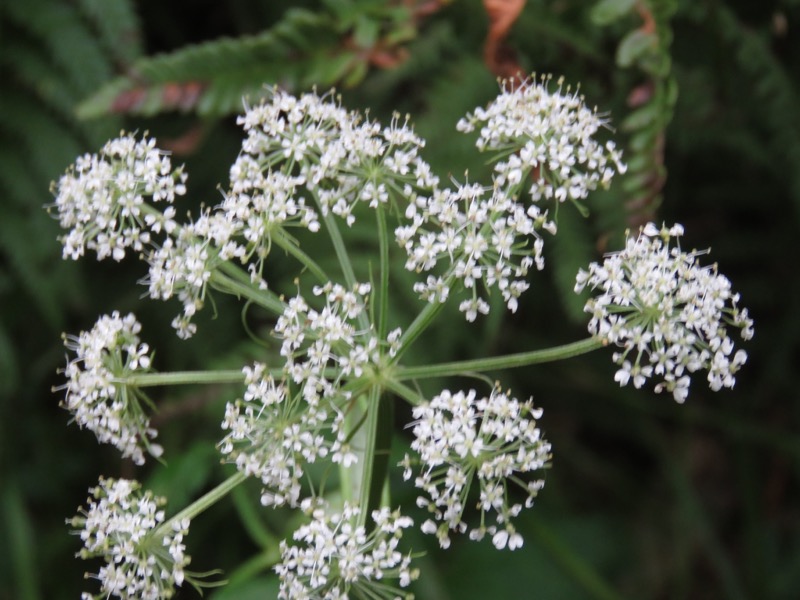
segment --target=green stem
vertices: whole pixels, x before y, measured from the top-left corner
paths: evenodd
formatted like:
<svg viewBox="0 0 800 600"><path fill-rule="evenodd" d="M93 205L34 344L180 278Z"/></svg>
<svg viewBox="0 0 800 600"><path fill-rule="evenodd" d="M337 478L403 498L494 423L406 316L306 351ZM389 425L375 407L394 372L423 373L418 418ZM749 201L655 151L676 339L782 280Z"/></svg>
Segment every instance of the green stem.
<svg viewBox="0 0 800 600"><path fill-rule="evenodd" d="M213 505L246 479L246 474L238 472L221 483L216 487L170 518L154 530L151 535L158 537L162 537L172 530L172 524L186 518L192 519Z"/></svg>
<svg viewBox="0 0 800 600"><path fill-rule="evenodd" d="M220 262L212 271L210 281L215 284L218 289L247 298L256 304L274 312L281 315L284 308L283 302L271 291L255 289L248 274L240 267L228 260ZM163 218L163 214L153 206L145 204L141 207L143 214L149 214L158 218ZM178 236L183 227L179 225L173 233L174 237Z"/></svg>
<svg viewBox="0 0 800 600"><path fill-rule="evenodd" d="M244 381L244 375L241 369L236 370L204 371L193 371L154 373L145 373L116 378L113 383L140 388L167 385L208 384L240 383ZM280 377L283 369L273 369L270 373Z"/></svg>
<svg viewBox="0 0 800 600"><path fill-rule="evenodd" d="M389 242L385 211L379 203L376 210L379 238L380 270L381 275L378 314L378 337L380 341L385 340L388 320L389 275Z"/></svg>
<svg viewBox="0 0 800 600"><path fill-rule="evenodd" d="M396 364L405 352L413 343L425 330L436 317L444 306L444 303L435 301L427 303L407 329L402 333L400 341L400 348L390 364ZM451 275L448 279L445 285L450 286L456 278Z"/></svg>
<svg viewBox="0 0 800 600"><path fill-rule="evenodd" d="M359 517L359 524L368 527L370 513L379 507L387 471L390 446L391 442L393 414L393 404L387 399L382 397L381 391L378 386L373 386L368 394L366 443L361 461L362 466L359 493L359 506L361 510Z"/></svg>
<svg viewBox="0 0 800 600"><path fill-rule="evenodd" d="M256 289L248 277L246 282L240 280L236 272L243 273L240 269L228 262L222 262L216 270L212 271L210 281L216 289L245 298L262 307L276 314L282 314L284 310L284 304L273 292Z"/></svg>
<svg viewBox="0 0 800 600"><path fill-rule="evenodd" d="M593 351L602 347L603 343L593 338L583 340L547 349L494 357L428 365L405 367L400 366L395 369L394 376L398 381L416 379L439 377L520 367L566 359Z"/></svg>
<svg viewBox="0 0 800 600"><path fill-rule="evenodd" d="M258 575L263 573L281 561L281 553L278 545L269 548L240 564L236 570L231 575L228 581L228 585L232 585L254 579Z"/></svg>
<svg viewBox="0 0 800 600"><path fill-rule="evenodd" d="M244 488L239 487L233 490L232 499L239 515L240 520L245 530L249 535L252 541L264 549L275 549L279 546L280 540L269 529L262 519L263 510L255 498Z"/></svg>
<svg viewBox="0 0 800 600"><path fill-rule="evenodd" d="M350 289L355 289L357 282L352 264L334 215L329 211L327 211L323 218L332 243L334 247L341 268L346 282ZM359 325L364 331L369 330L370 326L367 312L363 311L358 317Z"/></svg>
<svg viewBox="0 0 800 600"><path fill-rule="evenodd" d="M238 370L200 371L184 371L157 373L159 372L145 373L116 378L112 382L119 385L141 388L165 385L216 384L243 383L245 378L243 371ZM272 368L264 372L278 381L285 376L284 368ZM323 370L323 376L327 378L334 378L341 372L336 368L330 367Z"/></svg>
<svg viewBox="0 0 800 600"><path fill-rule="evenodd" d="M405 400L414 407L422 404L427 400L425 398L416 392L416 391L394 379L387 379L385 382L386 388Z"/></svg>
<svg viewBox="0 0 800 600"><path fill-rule="evenodd" d="M272 239L276 245L285 251L296 259L322 283L330 282L330 278L318 264L306 253L280 228L272 232Z"/></svg>
<svg viewBox="0 0 800 600"><path fill-rule="evenodd" d="M346 282L349 287L354 288L357 282L352 264L334 215L328 210L323 218L341 268Z"/></svg>

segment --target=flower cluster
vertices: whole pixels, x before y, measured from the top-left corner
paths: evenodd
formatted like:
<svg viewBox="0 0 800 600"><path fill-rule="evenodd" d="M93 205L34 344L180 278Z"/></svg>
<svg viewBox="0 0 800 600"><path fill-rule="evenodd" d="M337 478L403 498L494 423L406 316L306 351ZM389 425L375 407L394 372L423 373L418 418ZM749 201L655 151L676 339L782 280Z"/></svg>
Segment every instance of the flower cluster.
<svg viewBox="0 0 800 600"><path fill-rule="evenodd" d="M560 202L580 203L626 168L612 141L603 145L595 138L607 120L585 106L577 91L544 77L520 83L505 83L496 101L465 116L456 127L463 132L477 131L477 148L494 154L491 186L455 181L445 189L420 155L425 142L396 114L387 127L342 107L333 94L293 96L277 89L238 119L247 134L218 207L207 205L185 224L175 223L174 197L184 194L186 177L150 139L123 134L96 154L83 156L54 186L65 259L91 252L120 261L132 250L150 264L145 283L153 299L178 298L183 308L172 324L184 339L196 332L192 319L214 291L231 293L273 313L282 363L272 368L260 361L243 368L244 393L225 407L219 451L239 472L165 522L164 501L132 480L101 479L76 517L68 520L85 545L77 556L106 560L96 575L101 591L81 598L170 598L185 580L197 587L183 541L192 518L248 477L260 479L263 506L301 508L309 519L280 545L281 561L276 567L282 599L412 598L407 589L419 574L398 547L412 519L381 506L391 422L388 393L412 403L411 450L400 463L404 479L414 481L417 506L426 513L420 529L447 549L453 535L467 533L472 541L489 537L498 550L522 547L517 517L537 498L552 451L537 424L543 412L496 386L489 394L444 390L427 402L405 381L535 362L599 347L592 339L556 349L497 358L411 367L400 365L401 345L419 339L452 295L469 322L490 311L489 294L499 296L514 313L532 270L544 268L544 231L554 236ZM735 349L727 327L738 328L744 340L753 336L753 324L725 276L669 243L683 234L680 226L658 228L651 224L627 240L625 249L578 273L576 292L588 287L597 292L586 304L591 335L615 347L616 381L640 387L650 378L681 402L687 397L691 374L705 369L711 389L731 387L747 353ZM144 408L154 407L140 388L146 385L241 380L239 373L151 375L152 355L133 314L102 316L91 331L65 337L65 347L76 355L67 361L64 405L77 423L139 464L163 453ZM403 340L399 327L388 333L392 267L387 240L387 214L400 218L394 231L408 270L422 275L413 288L429 305L412 321ZM357 283L337 219L350 226L370 208L377 209L379 301L370 306L371 283ZM319 282L312 295L278 296L264 279L273 244L291 256ZM300 240L325 225L348 285L333 282L289 231L301 230ZM366 504L330 508L322 493L330 488L329 468L341 472L332 497L359 498Z"/></svg>
<svg viewBox="0 0 800 600"><path fill-rule="evenodd" d="M265 506L298 505L301 493L301 481L305 465L332 454L335 462L344 462L341 441L329 442L323 434L328 427L328 410L319 406L310 406L298 395L291 395L285 383L275 381L263 364L257 363L252 367L244 367L246 390L242 399L227 404L222 429L229 432L220 443L220 451L246 475L259 477L264 485L261 500Z"/></svg>
<svg viewBox="0 0 800 600"><path fill-rule="evenodd" d="M311 598L326 600L346 600L351 597L393 600L402 597L400 588L406 588L418 575L418 571L410 567L411 557L398 551L397 547L404 530L413 524L410 518L384 508L372 512L373 527L369 529L355 523L361 510L346 504L341 513L327 514L324 507L306 500L304 507L312 521L296 530L293 536L298 545L291 545L281 541L282 562L275 567L281 582L278 597L284 600Z"/></svg>
<svg viewBox="0 0 800 600"><path fill-rule="evenodd" d="M425 282L417 282L413 288L428 302L446 302L454 281L460 281L472 297L460 302L459 309L469 321L474 321L478 313L489 313L489 303L478 295L476 283L483 282L485 289L498 288L511 312L516 311L519 296L530 287L525 277L533 264L540 270L544 267L543 241L537 230L545 229L555 234L555 224L547 219L547 211L541 212L537 206L530 206L527 210L499 188L489 189L476 184L464 184L453 190L438 190L430 197L416 196L405 212L410 223L395 230L396 239L408 255L406 269L418 272L430 271L443 262L447 269L443 276L430 275Z"/></svg>
<svg viewBox="0 0 800 600"><path fill-rule="evenodd" d="M300 295L290 299L283 314L279 317L274 330L276 336L282 339L281 354L286 360L285 368L287 374L295 384L301 386L304 399L311 405L317 405L322 398L333 398L343 378L361 376L367 366L380 363L383 346L388 346L389 356L394 356L399 348L400 329L396 329L388 334L387 341L381 344L373 330L360 327L358 321L364 316L371 285L365 283L357 284L352 291L330 282L322 286L314 286L313 295L324 297L326 305L319 310L312 309ZM330 379L325 372L330 365L336 376Z"/></svg>
<svg viewBox="0 0 800 600"><path fill-rule="evenodd" d="M428 509L432 517L422 524L422 532L436 535L442 548L450 547L450 530L462 533L468 528L463 518L473 478L477 477L479 488L478 507L481 513L480 525L471 529L469 537L475 540L482 539L488 531L497 549L507 548L514 550L524 542L511 521L522 511L523 505L513 501L511 484L521 488L526 496L524 506L529 508L544 482L541 478L524 482L520 475L546 468L550 459L550 444L543 439L535 421L541 416L541 410L533 407L531 400L521 402L496 389L489 397L478 398L475 391L453 393L445 390L430 401L413 409L413 447L422 463L414 484L426 494L417 498L417 505ZM412 477L412 458L407 454L402 463L406 481ZM495 513L495 522L487 526L486 519L489 513Z"/></svg>
<svg viewBox="0 0 800 600"><path fill-rule="evenodd" d="M154 530L166 520L162 506L166 503L164 498L154 496L151 491L142 491L139 482L122 479L101 479L98 486L90 490L91 497L87 501L88 507L79 509L78 515L66 522L73 527L79 528L75 533L81 536L84 546L76 555L83 559L102 558L106 563L97 573L90 576L98 580L101 586L101 594L82 593L81 600L97 600L109 598L159 600L173 597L176 586L181 586L186 577L185 568L191 560L185 553L184 536L188 535L189 519L174 522L170 531L154 535Z"/></svg>
<svg viewBox="0 0 800 600"><path fill-rule="evenodd" d="M587 286L601 293L587 301L585 311L592 315L588 331L604 342L619 346L623 351L614 353L613 360L620 368L614 377L622 386L631 381L636 388L642 387L648 378L658 377L661 381L655 386L656 392L669 391L678 402L683 402L688 394L691 374L704 369L708 371L707 380L712 390L734 387L736 373L748 358L744 350L734 351L733 341L728 335L728 326L741 329L741 337L746 340L753 336L753 322L746 309L738 309L739 295L732 292L730 280L717 273L716 265L701 268L697 259L699 252L684 253L679 246L670 247L670 241L683 235L682 225L658 228L652 223L644 227L636 237L628 235L624 250L608 255L602 265L593 262L588 271L579 271L575 288L578 293Z"/></svg>
<svg viewBox="0 0 800 600"><path fill-rule="evenodd" d="M506 82L501 94L484 109L480 108L462 118L456 126L459 131L470 132L480 128L476 145L481 151L492 150L507 158L498 162L495 167L496 184L519 188L531 173L533 178L530 193L533 202L547 199L580 201L599 185L607 187L616 172L624 173L626 169L613 142L609 141L603 146L593 138L600 128L606 125L606 120L585 106L583 97L568 87L564 89L563 80L559 79L556 91L548 90L551 78L546 76L539 81L532 79L520 84Z"/></svg>
<svg viewBox="0 0 800 600"><path fill-rule="evenodd" d="M352 292L337 284L314 287L314 295L324 297L326 305L319 310L311 309L301 295L289 300L275 327L275 334L282 339L281 354L286 359L278 382L262 363L244 369L247 388L242 400L228 404L222 426L228 433L220 444L221 451L245 474L259 477L265 485L261 502L266 505L297 505L301 496L301 481L304 465L329 456L332 462L349 468L358 459L347 441L348 436L343 426L347 406L351 399L351 393L340 389L345 378L362 376L367 366L379 364L384 349L393 357L399 348L400 329L393 330L382 345L371 330L359 330L356 322L363 315L370 290L370 284L358 284Z"/></svg>
<svg viewBox="0 0 800 600"><path fill-rule="evenodd" d="M64 336L65 347L77 355L68 362L64 372L68 381L57 389L66 389L66 395L62 405L71 412L75 423L94 432L100 443L109 443L117 447L125 458L129 457L137 464L144 464L144 450L157 458L163 451L160 446L151 442L158 434L150 425L141 403L150 404L149 400L140 390L125 383L124 379L130 375L149 371L151 360L149 346L141 342L138 336L141 326L132 313L122 318L117 311L109 315L101 316L92 329L77 336Z"/></svg>
<svg viewBox="0 0 800 600"><path fill-rule="evenodd" d="M186 340L196 332L196 326L191 320L204 304L207 288L211 277L216 256L209 239L213 232L213 224L206 213L194 222L182 227L174 237L167 238L162 245L151 250L147 258L149 265L148 275L143 282L148 285L150 298L166 301L176 295L183 305L183 311L171 322L178 336Z"/></svg>
<svg viewBox="0 0 800 600"><path fill-rule="evenodd" d="M270 101L249 108L239 121L247 133L240 155L230 169L230 186L221 204L178 230L159 247L155 247L147 256L150 268L146 282L151 298L164 300L177 296L183 305L183 312L172 322L180 337L190 338L196 330L191 318L202 308L213 271L224 261L236 261L247 266L253 283L264 289L268 286L262 276L264 265L276 237L281 244L294 245L285 230L293 226L317 232L321 228L317 212L338 214L351 226L355 219L353 210L361 202L373 207L386 203L393 197L410 195L415 187L433 187L439 182L418 154L424 143L407 124L395 116L388 127L364 120L356 113L347 111L329 97L307 94L297 97L276 89Z"/></svg>
<svg viewBox="0 0 800 600"><path fill-rule="evenodd" d="M305 199L301 195L304 181L303 177L270 170L264 172L256 157L243 152L230 169L231 187L214 216L230 226L229 241L223 245L223 256L228 257L243 257L245 261L256 252L259 258L268 255L272 232L292 225L303 227L313 232L319 231L320 226L316 212L306 205ZM241 242L233 235L241 236Z"/></svg>
<svg viewBox="0 0 800 600"><path fill-rule="evenodd" d="M174 228L175 209L170 205L163 213L149 209L145 203L146 195L156 202L163 201L171 204L176 196L185 194L185 175L182 168L172 169L169 157L155 147L155 140L145 137L138 141L133 134L122 133L121 137L108 142L98 155L84 155L60 179L55 188L56 198L55 203L61 227L70 232L61 238L64 258L77 259L85 254L86 249L95 251L99 260L110 256L118 262L125 257L127 247L139 253L151 242L151 234Z"/></svg>
<svg viewBox="0 0 800 600"><path fill-rule="evenodd" d="M388 127L362 119L357 113L347 111L329 97L310 93L297 97L274 89L271 100L250 108L239 120L248 135L242 146L242 153L231 171L232 189L225 204L234 207L246 206L245 212L251 214L251 207L258 201L271 195L263 190L276 186L282 189L279 195L288 217L295 214L311 229L317 227L315 214L306 208L296 189L301 185L316 199L323 215L331 212L346 220L349 226L355 221L353 210L358 203L365 203L372 207L388 202L393 194L407 195L412 186L433 187L437 181L428 164L418 156L424 144L407 123L395 116ZM255 231L268 229L269 221L259 214L255 219ZM273 208L262 214L274 215L277 211Z"/></svg>

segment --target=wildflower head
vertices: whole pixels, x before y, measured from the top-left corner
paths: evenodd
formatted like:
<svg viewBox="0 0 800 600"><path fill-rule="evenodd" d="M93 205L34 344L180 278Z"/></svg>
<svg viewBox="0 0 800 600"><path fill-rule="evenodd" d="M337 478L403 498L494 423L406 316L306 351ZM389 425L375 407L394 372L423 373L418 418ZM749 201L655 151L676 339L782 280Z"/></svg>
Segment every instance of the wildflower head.
<svg viewBox="0 0 800 600"><path fill-rule="evenodd" d="M362 376L365 369L380 362L382 352L387 351L391 356L399 350L399 330L392 331L385 341L379 341L373 329L364 329L359 326L359 318L366 310L371 288L369 283L358 283L351 289L330 282L324 285L314 287L313 293L324 300L324 305L318 309L312 308L300 294L290 300L275 326L275 335L282 340L280 354L286 358L285 368L287 376L292 382L300 387L307 402L314 405L324 398L334 398L341 382L347 378Z"/></svg>
<svg viewBox="0 0 800 600"><path fill-rule="evenodd" d="M315 199L323 215L332 213L344 219L349 226L355 221L354 208L361 203L374 207L389 202L394 194L407 195L413 187L432 187L438 181L418 152L425 145L408 123L395 116L387 128L342 108L332 93L321 96L311 92L297 97L276 89L269 100L248 109L239 120L247 133L240 156L231 172L233 190L226 203L239 206L243 203L252 206L258 202L269 208L266 214L274 216L276 199L287 208L286 216L293 214L310 229L317 230L316 215L308 209L298 187L302 185L306 194ZM278 184L287 192L271 197L261 192Z"/></svg>
<svg viewBox="0 0 800 600"><path fill-rule="evenodd" d="M426 282L418 282L413 286L421 298L433 303L447 301L456 282L465 288L468 297L458 305L468 321L474 321L478 314L488 314L490 304L477 290L482 287L487 290L498 289L511 312L516 311L519 297L528 289L527 274L534 265L540 270L544 267L542 228L555 233L555 226L537 206L526 209L499 187L490 189L474 184L463 184L454 189L437 190L430 197L416 196L406 210L407 224L396 229L396 239L407 253L406 270L422 272L445 268L443 275L428 275Z"/></svg>
<svg viewBox="0 0 800 600"><path fill-rule="evenodd" d="M318 598L324 600L340 600L352 597L392 600L403 597L414 598L411 594L404 594L400 588L406 588L418 575L417 570L411 568L411 556L400 553L398 546L404 530L413 524L411 519L387 508L373 511L371 515L374 525L369 529L356 523L361 509L346 504L341 512L328 514L323 505L305 501L303 506L311 521L297 529L293 535L296 545L281 542L282 561L275 568L280 578L279 599L286 600L305 598Z"/></svg>
<svg viewBox="0 0 800 600"><path fill-rule="evenodd" d="M117 261L123 260L129 248L137 252L141 251L151 242L151 234L174 229L174 208L170 206L162 214L148 209L144 198L172 203L176 195L185 195L185 176L182 167L173 170L169 157L155 146L155 140L144 136L139 140L132 134L123 133L120 137L108 142L98 154L86 155L78 159L54 186L56 208L61 227L69 232L60 238L63 245L63 257L76 259L84 255L87 249L95 251L98 259L110 257Z"/></svg>
<svg viewBox="0 0 800 600"><path fill-rule="evenodd" d="M614 377L622 386L630 382L638 389L650 378L659 379L654 390L671 392L679 403L686 399L692 374L702 370L707 371L707 380L712 391L734 386L736 373L747 359L745 350L734 350L734 342L728 334L728 327L739 329L743 340L753 336L753 322L747 310L738 308L739 295L732 292L730 280L717 272L717 265L701 267L697 259L702 252L683 252L677 242L684 231L681 225L659 228L651 223L641 229L637 237L628 235L624 250L607 255L602 264L592 263L587 271L580 270L577 277L576 293L587 287L598 293L587 301L585 311L592 314L588 331L604 342L621 348L612 357L620 368Z"/></svg>
<svg viewBox="0 0 800 600"><path fill-rule="evenodd" d="M262 363L243 369L247 386L243 398L227 405L222 428L228 432L219 445L221 453L244 474L258 477L264 485L261 501L266 506L298 505L301 493L301 483L305 465L327 456L331 450L331 444L322 434L327 427L328 413L324 408L309 406L298 394L292 395L284 381L275 381Z"/></svg>
<svg viewBox="0 0 800 600"><path fill-rule="evenodd" d="M215 266L219 264L216 253L211 247L212 223L207 213L203 214L195 221L181 228L173 237L168 237L160 246L152 248L147 257L149 268L148 276L141 282L148 286L149 295L152 299L167 300L176 296L183 306L183 310L173 320L171 324L180 338L187 339L196 333L197 326L191 321L197 312L203 308L210 280Z"/></svg>
<svg viewBox="0 0 800 600"><path fill-rule="evenodd" d="M57 389L66 391L63 406L71 412L75 423L94 432L99 442L112 444L120 450L124 458L130 458L137 464L143 464L145 451L158 458L163 451L160 445L152 443L157 433L151 427L143 406L152 404L142 391L125 383L125 378L135 374L146 372L150 369L151 355L148 345L140 342L138 335L141 327L133 314L121 317L117 311L109 315L100 317L92 329L77 336L65 336L65 346L77 355L68 362L64 372L68 381Z"/></svg>
<svg viewBox="0 0 800 600"><path fill-rule="evenodd" d="M501 94L484 109L480 107L459 121L457 128L462 132L480 131L476 145L480 150L497 152L502 158L495 164L495 177L498 184L519 189L531 173L533 181L530 188L531 199L535 202L545 199L580 201L599 185L607 187L616 172L624 173L626 168L612 141L603 145L595 139L595 134L608 123L601 115L585 106L583 96L563 84L563 79L558 80L556 89L551 90L551 76L543 76L537 80L534 76L521 84L505 82Z"/></svg>
<svg viewBox="0 0 800 600"><path fill-rule="evenodd" d="M422 532L436 535L442 548L450 545L450 531L462 533L469 527L462 517L464 511L470 508L468 493L475 478L478 483L479 493L477 507L481 512L480 524L470 529L469 538L481 540L488 531L496 548L517 549L524 541L511 522L525 507L529 507L544 483L540 478L524 482L521 475L545 468L550 461L550 444L543 439L535 421L541 416L541 410L534 408L531 401L522 402L496 389L489 397L478 398L475 391L453 393L445 390L426 404L414 408L413 439L411 446L419 455L420 469L414 484L425 493L416 500L419 506L429 510L431 517L422 526ZM413 459L407 455L403 462L405 479L411 479ZM521 503L513 501L512 488L521 487L525 500ZM488 515L494 515L494 523L486 524Z"/></svg>
<svg viewBox="0 0 800 600"><path fill-rule="evenodd" d="M342 382L362 376L367 368L380 362L384 351L393 357L399 349L400 329L390 332L384 342L379 342L372 329L359 330L357 322L365 309L370 288L370 284L358 284L351 291L336 283L314 287L314 295L324 298L324 305L318 310L311 308L301 295L289 300L275 327L275 333L282 341L280 353L286 360L280 372L274 376L260 363L244 368L246 388L243 398L228 404L222 428L228 432L220 444L220 451L245 474L259 477L265 485L261 502L266 505L297 505L301 498L301 480L306 465L326 458L347 468L356 462L356 455L350 446L348 433L343 427L345 414L351 407L351 393L342 389Z"/></svg>
<svg viewBox="0 0 800 600"><path fill-rule="evenodd" d="M181 586L187 575L184 570L191 560L185 553L184 537L188 534L189 520L185 519L175 522L170 530L159 532L156 528L165 521L164 509L165 499L143 490L138 482L124 479L100 479L98 487L91 489L86 507L81 507L78 514L67 522L81 538L84 546L76 555L83 559L102 558L106 563L97 573L86 575L99 581L102 590L96 595L82 593L81 600L95 600L117 598L127 600L172 598L175 593L175 586Z"/></svg>

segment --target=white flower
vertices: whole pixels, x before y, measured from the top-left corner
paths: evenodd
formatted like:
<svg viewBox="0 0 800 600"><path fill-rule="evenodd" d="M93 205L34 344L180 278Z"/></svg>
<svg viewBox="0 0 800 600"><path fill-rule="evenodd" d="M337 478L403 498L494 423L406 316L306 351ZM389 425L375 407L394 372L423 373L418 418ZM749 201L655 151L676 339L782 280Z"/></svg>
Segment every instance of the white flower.
<svg viewBox="0 0 800 600"><path fill-rule="evenodd" d="M154 537L154 532L165 519L163 508L166 499L154 496L151 491L142 491L139 482L101 478L97 487L91 489L87 508L79 508L79 514L68 521L85 545L76 555L83 559L102 558L106 563L97 573L90 576L100 581L101 593L93 596L85 591L81 597L86 600L99 600L113 597L125 600L171 598L175 593L175 586L181 586L186 577L184 570L191 560L185 553L184 537L188 534L189 520L185 519L174 523L170 532Z"/></svg>
<svg viewBox="0 0 800 600"><path fill-rule="evenodd" d="M242 472L249 476L258 477L264 485L262 504L271 506L298 505L301 493L301 479L304 473L304 466L328 455L331 445L321 433L328 416L324 409L310 407L300 398L291 396L284 382L276 382L260 362L251 367L244 367L246 390L241 400L227 404L222 429L228 432L219 445L220 452Z"/></svg>
<svg viewBox="0 0 800 600"><path fill-rule="evenodd" d="M221 452L245 474L259 477L264 485L262 501L265 505L298 505L302 495L301 482L306 464L326 458L347 468L356 463L359 457L349 443L349 432L344 429L344 415L352 401L351 392L340 389L345 381L363 376L365 371L381 364L384 355L395 356L400 348L401 329L391 331L384 342L379 342L372 329L360 330L358 323L366 308L371 285L357 283L351 291L337 283L314 287L314 295L321 298L323 303L318 309L312 308L300 294L289 300L274 329L275 335L282 340L280 353L286 360L277 379L260 363L244 368L246 388L243 398L227 405L222 427L227 433L219 445Z"/></svg>
<svg viewBox="0 0 800 600"><path fill-rule="evenodd" d="M285 600L312 598L323 600L345 599L350 597L392 600L402 596L399 587L406 587L418 577L418 571L410 567L411 557L396 550L404 530L413 524L410 518L401 515L398 511L390 512L387 507L372 512L374 526L368 529L355 523L361 510L346 503L341 513L328 514L323 506L306 500L303 507L312 520L295 531L293 538L298 545L281 542L282 562L275 567L281 581L278 598Z"/></svg>
<svg viewBox="0 0 800 600"><path fill-rule="evenodd" d="M320 227L316 212L307 206L303 194L304 177L271 170L263 165L263 156L250 154L245 149L230 169L231 190L225 194L224 202L216 209L215 216L221 217L230 227L224 238L216 240L217 246L224 248L225 254L240 258L243 262L254 255L261 261L268 255L274 231L291 226L301 226L315 233ZM251 147L251 143L245 142L246 147Z"/></svg>
<svg viewBox="0 0 800 600"><path fill-rule="evenodd" d="M309 404L316 405L321 399L334 397L343 378L360 377L368 366L380 364L382 353L387 346L389 355L396 355L399 349L401 331L396 329L389 333L386 341L379 341L372 330L359 330L358 319L366 308L371 286L364 283L356 284L353 290L348 290L339 284L329 283L322 286L316 286L313 291L316 296L324 298L325 305L318 310L310 307L300 295L289 301L286 309L277 321L274 331L276 336L282 339L281 354L286 358L285 369L288 377L301 388L303 396ZM329 377L325 370L332 367L335 377Z"/></svg>
<svg viewBox="0 0 800 600"><path fill-rule="evenodd" d="M460 303L459 309L470 322L480 314L488 314L489 303L478 295L478 281L487 289L497 288L512 313L517 309L519 297L529 286L525 278L533 264L539 269L544 268L543 241L539 233L543 229L552 230L547 214L534 205L526 209L498 187L491 189L472 184L463 184L454 189L436 190L430 197L416 196L406 211L407 224L396 228L395 237L407 254L406 269L418 272L429 271L442 265L446 273L442 276L428 276L426 282L417 282L413 289L429 302L445 302L450 294L452 285L457 281L470 292L471 298Z"/></svg>
<svg viewBox="0 0 800 600"><path fill-rule="evenodd" d="M599 185L607 188L616 171L624 173L626 168L612 141L603 145L594 138L600 128L608 124L604 118L585 106L583 97L568 87L564 88L563 79L558 79L556 90L550 91L551 76L544 76L537 80L533 77L521 84L517 82L504 82L501 94L484 109L479 108L459 121L457 128L462 132L480 131L476 146L482 151L495 151L507 159L496 162L495 179L497 184L519 189L530 172L533 179L529 192L534 203L544 199L580 201Z"/></svg>
<svg viewBox="0 0 800 600"><path fill-rule="evenodd" d="M246 110L246 114L238 119L248 135L242 146L242 155L231 171L232 191L226 201L226 205L255 215L256 230L252 236L261 236L277 218L296 217L305 226L315 231L319 226L314 212L307 208L298 186L304 186L305 194L315 198L323 215L333 213L352 225L355 220L354 209L361 203L373 207L389 202L393 197L409 195L411 188L431 188L438 180L431 174L429 165L417 155L425 142L413 132L408 122L395 115L388 127L363 119L360 114L343 109L332 94L321 96L311 92L297 97L275 88L270 99ZM270 189L274 179L281 191L277 197ZM262 202L268 210L252 210L256 202ZM276 211L276 202L285 212Z"/></svg>
<svg viewBox="0 0 800 600"><path fill-rule="evenodd" d="M179 337L186 339L192 336L196 330L196 326L190 322L192 318L204 305L207 288L215 263L216 253L209 248L210 226L208 215L203 215L195 222L181 228L176 236L167 238L161 246L151 250L147 258L150 266L148 276L141 282L148 286L149 296L154 299L167 300L175 296L182 302L183 310L172 323Z"/></svg>
<svg viewBox="0 0 800 600"><path fill-rule="evenodd" d="M140 342L138 335L141 326L132 313L122 318L117 311L109 315L101 316L91 330L75 336L64 336L65 347L77 355L68 363L64 371L68 381L56 390L66 390L63 406L71 412L75 423L94 432L99 442L112 444L121 451L124 458L130 458L137 464L143 464L145 451L157 458L164 450L152 441L158 433L150 427L143 405L151 404L142 391L123 382L126 377L150 370L150 350L148 345Z"/></svg>
<svg viewBox="0 0 800 600"><path fill-rule="evenodd" d="M522 546L522 538L516 531L511 521L522 509L522 504L509 504L508 487L512 483L524 490L527 495L525 506L529 508L544 483L541 479L524 483L519 475L546 468L551 457L550 446L542 437L536 423L542 412L534 408L531 401L521 402L497 390L488 397L478 399L475 391L453 393L445 390L428 403L414 408L412 449L418 453L421 466L414 484L426 494L417 498L417 504L431 513L431 517L422 524L422 532L437 535L441 547L446 548L450 545L450 531L463 532L468 528L461 516L468 505L468 495L473 479L478 479L478 507L481 512L480 525L470 530L469 539L479 540L489 531L496 547L514 549ZM404 479L410 479L412 458L406 456L402 462ZM488 513L495 513L495 524L486 527L485 518Z"/></svg>
<svg viewBox="0 0 800 600"><path fill-rule="evenodd" d="M734 386L736 373L746 361L747 355L743 350L734 351L733 341L728 335L728 327L740 328L743 340L753 336L753 322L747 310L738 308L739 295L732 292L730 281L718 273L716 265L701 268L697 259L701 252L687 253L669 245L671 239L678 240L684 231L681 225L659 228L651 223L643 228L637 237L628 236L624 250L608 255L602 265L593 262L588 271L579 271L574 291L579 292L587 286L600 293L586 302L585 311L592 314L588 329L595 337L624 349L613 354L613 361L621 367L614 379L623 386L632 380L635 387L642 387L647 379L657 376L656 392L669 391L679 403L687 398L691 374L704 369L708 371L707 379L712 390Z"/></svg>
<svg viewBox="0 0 800 600"><path fill-rule="evenodd" d="M185 175L181 167L173 170L168 156L155 147L155 140L145 137L137 141L133 134L124 134L119 138L109 141L97 155L84 155L63 175L54 187L56 195L54 206L57 210L60 226L69 232L60 238L63 245L63 258L77 259L85 254L86 249L95 251L99 260L110 257L117 261L123 260L128 248L140 253L150 242L152 233L171 230L174 226L174 209L168 208L163 215L155 215L145 207L145 198L149 196L154 201L172 203L176 195L185 195Z"/></svg>

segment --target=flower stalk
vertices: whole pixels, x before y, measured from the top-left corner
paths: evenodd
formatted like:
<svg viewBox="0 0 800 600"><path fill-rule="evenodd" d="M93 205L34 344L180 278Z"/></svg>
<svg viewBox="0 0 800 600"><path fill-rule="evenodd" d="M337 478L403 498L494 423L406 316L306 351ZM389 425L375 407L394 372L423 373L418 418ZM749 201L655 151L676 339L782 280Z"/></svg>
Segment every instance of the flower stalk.
<svg viewBox="0 0 800 600"><path fill-rule="evenodd" d="M593 338L586 339L547 349L511 354L501 356L437 364L405 367L399 365L393 372L394 376L398 381L453 376L517 368L563 360L591 352L603 347L603 343Z"/></svg>

